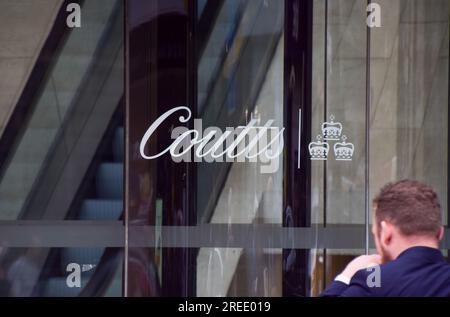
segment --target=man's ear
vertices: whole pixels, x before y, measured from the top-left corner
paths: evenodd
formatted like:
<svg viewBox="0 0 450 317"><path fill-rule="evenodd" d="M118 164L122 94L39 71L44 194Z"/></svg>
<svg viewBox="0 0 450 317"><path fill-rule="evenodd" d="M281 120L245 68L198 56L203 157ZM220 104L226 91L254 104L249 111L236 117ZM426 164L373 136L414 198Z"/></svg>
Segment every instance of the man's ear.
<svg viewBox="0 0 450 317"><path fill-rule="evenodd" d="M443 238L444 230L443 226L440 226L440 228L438 236L438 240L441 241Z"/></svg>
<svg viewBox="0 0 450 317"><path fill-rule="evenodd" d="M391 242L393 234L393 225L385 221L381 221L380 226L380 241L385 245L389 245Z"/></svg>

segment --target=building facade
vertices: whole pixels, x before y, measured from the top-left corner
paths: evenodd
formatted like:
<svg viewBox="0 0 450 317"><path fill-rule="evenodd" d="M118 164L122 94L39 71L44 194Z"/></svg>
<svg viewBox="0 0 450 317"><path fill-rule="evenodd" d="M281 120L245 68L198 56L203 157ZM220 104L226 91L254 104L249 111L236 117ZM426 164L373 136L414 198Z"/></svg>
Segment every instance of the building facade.
<svg viewBox="0 0 450 317"><path fill-rule="evenodd" d="M317 296L353 257L375 249L371 233L372 199L385 183L405 178L416 179L432 185L440 196L444 223L448 225L449 0L85 0L81 1L59 0L26 1L0 0L0 203L0 296ZM445 255L450 247L450 233L447 228L441 247Z"/></svg>

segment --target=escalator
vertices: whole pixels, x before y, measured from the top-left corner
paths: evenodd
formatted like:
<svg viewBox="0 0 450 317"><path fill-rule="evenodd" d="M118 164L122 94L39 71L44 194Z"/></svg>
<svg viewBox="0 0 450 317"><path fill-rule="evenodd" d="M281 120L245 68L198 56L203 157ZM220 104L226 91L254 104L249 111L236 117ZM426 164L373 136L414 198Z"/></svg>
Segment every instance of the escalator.
<svg viewBox="0 0 450 317"><path fill-rule="evenodd" d="M82 27L73 29L66 28L66 7L69 1L63 1L47 40L0 141L0 149L2 156L0 163L0 216L2 220L28 220L51 221L78 220L97 222L102 221L118 221L123 218L124 102L123 65L123 21L124 14L123 1L117 0L80 1L82 13ZM69 248L10 248L0 259L9 286L2 288L2 296L122 296L122 267L123 257L121 248ZM81 271L79 285L68 285L71 265L78 265Z"/></svg>
<svg viewBox="0 0 450 317"><path fill-rule="evenodd" d="M54 269L42 272L38 286L35 290L36 295L53 297L68 296L120 296L122 291L122 271L123 253L120 249L90 248L66 248L53 250L47 259L47 264L43 267L49 267ZM123 185L124 139L123 114L119 111L112 120L99 148L97 157L93 161L85 176L84 181L74 201L66 219L92 221L118 220L122 218L123 208ZM72 263L81 265L81 276L80 287L67 287L68 266ZM92 283L92 277L96 272L97 267L101 268L101 275L110 274L109 278L98 281L101 285L96 285L102 287L102 292L86 290L88 283ZM123 106L120 104L118 110ZM111 265L112 261L116 265Z"/></svg>

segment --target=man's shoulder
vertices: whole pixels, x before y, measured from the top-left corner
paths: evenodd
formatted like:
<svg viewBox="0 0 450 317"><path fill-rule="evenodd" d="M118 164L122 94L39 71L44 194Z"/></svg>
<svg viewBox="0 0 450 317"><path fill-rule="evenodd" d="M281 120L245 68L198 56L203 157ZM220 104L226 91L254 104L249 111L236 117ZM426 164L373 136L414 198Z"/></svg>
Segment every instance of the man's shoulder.
<svg viewBox="0 0 450 317"><path fill-rule="evenodd" d="M386 296L386 293L399 284L402 279L402 275L404 274L402 264L395 261L392 261L387 263L366 268L357 271L351 280L351 284L356 285L365 289L367 293L373 296Z"/></svg>
<svg viewBox="0 0 450 317"><path fill-rule="evenodd" d="M427 275L431 271L436 272L440 272L442 277L445 276L450 276L450 263L442 260L436 261L431 261L423 258L423 261L412 258L405 258L399 259L399 258L394 260L380 265L380 270L382 275L389 276L394 279L399 278L405 275L412 277L417 274L418 275Z"/></svg>
<svg viewBox="0 0 450 317"><path fill-rule="evenodd" d="M374 296L403 296L407 295L416 296L443 296L439 294L450 294L450 263L444 262L425 262L419 263L415 261L403 261L396 260L374 267L359 270L352 278L351 284L365 288L367 292Z"/></svg>
<svg viewBox="0 0 450 317"><path fill-rule="evenodd" d="M418 267L414 267L413 263L404 263L398 260L393 260L393 261L359 270L352 278L352 282L360 284L365 283L366 285L369 278L375 280L376 278L383 279L385 283L384 284L396 283L396 281L401 280L404 275L412 276L410 274L418 273L417 271ZM449 267L450 270L450 264Z"/></svg>

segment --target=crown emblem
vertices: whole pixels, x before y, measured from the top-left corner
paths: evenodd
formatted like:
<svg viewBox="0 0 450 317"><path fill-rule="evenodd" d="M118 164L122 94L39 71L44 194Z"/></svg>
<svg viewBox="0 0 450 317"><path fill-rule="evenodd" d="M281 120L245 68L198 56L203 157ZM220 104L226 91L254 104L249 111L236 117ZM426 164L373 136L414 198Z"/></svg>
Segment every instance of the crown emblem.
<svg viewBox="0 0 450 317"><path fill-rule="evenodd" d="M345 135L341 138L343 142L338 142L334 144L334 152L336 160L347 161L353 160L352 159L354 151L354 145L351 143L347 143L346 141L347 137Z"/></svg>
<svg viewBox="0 0 450 317"><path fill-rule="evenodd" d="M317 137L317 142L311 142L308 147L311 158L311 160L326 160L328 155L329 149L329 144L325 142L323 142L321 137L319 134Z"/></svg>
<svg viewBox="0 0 450 317"><path fill-rule="evenodd" d="M334 120L335 119L334 115L330 115L330 122L324 122L322 125L322 132L324 140L330 140L335 141L339 140L342 132L342 124L338 122L335 123Z"/></svg>

